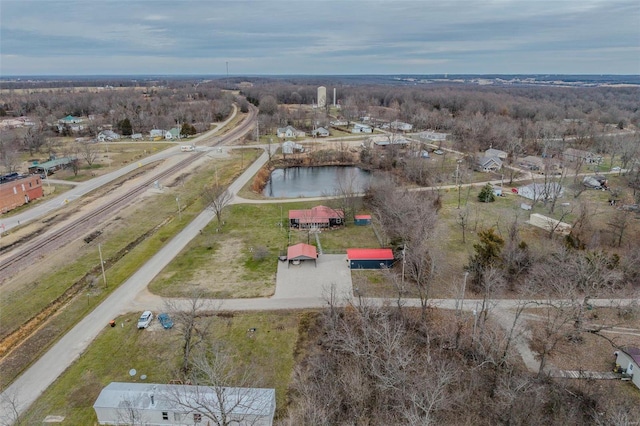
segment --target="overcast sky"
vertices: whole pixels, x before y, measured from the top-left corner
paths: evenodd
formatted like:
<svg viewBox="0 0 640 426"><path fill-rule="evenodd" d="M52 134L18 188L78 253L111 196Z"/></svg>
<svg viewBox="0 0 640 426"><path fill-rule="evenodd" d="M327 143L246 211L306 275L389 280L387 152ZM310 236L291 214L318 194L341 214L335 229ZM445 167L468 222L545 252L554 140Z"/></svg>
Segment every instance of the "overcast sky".
<svg viewBox="0 0 640 426"><path fill-rule="evenodd" d="M94 0L70 1L44 0L0 0L0 75L215 74L228 75L265 74L486 74L491 73L514 74L640 74L640 0L487 0L357 1L276 0L124 1Z"/></svg>

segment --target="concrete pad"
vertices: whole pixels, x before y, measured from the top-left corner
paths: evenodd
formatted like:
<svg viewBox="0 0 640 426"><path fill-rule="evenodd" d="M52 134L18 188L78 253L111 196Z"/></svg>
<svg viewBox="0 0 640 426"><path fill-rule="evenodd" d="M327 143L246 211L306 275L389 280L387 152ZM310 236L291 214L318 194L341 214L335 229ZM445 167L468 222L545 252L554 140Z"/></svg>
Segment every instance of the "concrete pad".
<svg viewBox="0 0 640 426"><path fill-rule="evenodd" d="M276 291L273 298L322 298L329 294L332 285L336 286L336 295L341 298L345 297L352 298L352 283L351 274L345 254L338 255L319 255L317 261L317 265L312 261L302 261L298 266L291 263L279 261L276 282Z"/></svg>

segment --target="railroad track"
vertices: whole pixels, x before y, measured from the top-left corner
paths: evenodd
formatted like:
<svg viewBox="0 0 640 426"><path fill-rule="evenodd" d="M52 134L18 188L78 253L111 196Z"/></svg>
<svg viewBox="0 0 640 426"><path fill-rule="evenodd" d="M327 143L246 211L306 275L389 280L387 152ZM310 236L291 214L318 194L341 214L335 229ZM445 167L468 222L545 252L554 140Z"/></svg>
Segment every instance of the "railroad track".
<svg viewBox="0 0 640 426"><path fill-rule="evenodd" d="M69 243L97 226L109 216L131 202L150 187L154 182L178 172L205 155L207 151L196 151L180 162L156 174L123 195L109 203L99 207L68 224L50 233L46 234L29 244L28 243L16 253L8 257L0 262L0 285L14 273L24 267L28 262L33 264L33 259L40 259L52 251ZM241 124L223 136L212 138L206 146L212 147L220 145L243 135L249 131L257 114L256 108L252 108L249 114Z"/></svg>

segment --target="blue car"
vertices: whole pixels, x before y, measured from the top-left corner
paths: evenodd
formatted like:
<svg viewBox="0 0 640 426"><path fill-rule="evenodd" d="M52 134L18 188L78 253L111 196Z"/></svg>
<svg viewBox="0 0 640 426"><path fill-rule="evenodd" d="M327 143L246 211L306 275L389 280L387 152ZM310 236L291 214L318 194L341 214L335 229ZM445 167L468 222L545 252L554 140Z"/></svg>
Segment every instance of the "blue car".
<svg viewBox="0 0 640 426"><path fill-rule="evenodd" d="M160 313L157 317L158 320L164 329L171 329L173 326L173 322L168 314L164 313Z"/></svg>

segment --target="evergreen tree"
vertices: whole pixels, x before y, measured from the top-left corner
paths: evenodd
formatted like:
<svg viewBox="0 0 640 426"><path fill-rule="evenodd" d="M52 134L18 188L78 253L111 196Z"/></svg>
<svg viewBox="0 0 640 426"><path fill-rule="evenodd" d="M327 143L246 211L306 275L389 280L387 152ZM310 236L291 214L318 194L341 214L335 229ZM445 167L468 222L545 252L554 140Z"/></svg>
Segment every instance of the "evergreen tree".
<svg viewBox="0 0 640 426"><path fill-rule="evenodd" d="M491 184L486 184L482 189L479 194L478 197L479 201L484 202L491 202L495 201L495 195L493 191L493 186L492 188Z"/></svg>
<svg viewBox="0 0 640 426"><path fill-rule="evenodd" d="M117 126L120 131L124 136L128 136L132 135L133 131L131 123L129 119L127 118L126 118L118 122Z"/></svg>

